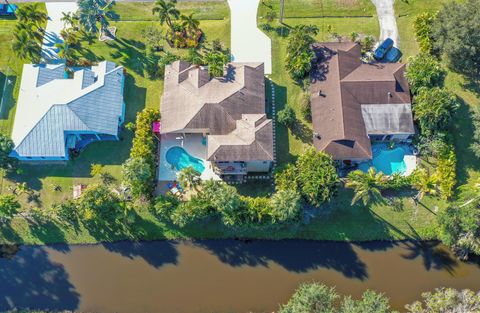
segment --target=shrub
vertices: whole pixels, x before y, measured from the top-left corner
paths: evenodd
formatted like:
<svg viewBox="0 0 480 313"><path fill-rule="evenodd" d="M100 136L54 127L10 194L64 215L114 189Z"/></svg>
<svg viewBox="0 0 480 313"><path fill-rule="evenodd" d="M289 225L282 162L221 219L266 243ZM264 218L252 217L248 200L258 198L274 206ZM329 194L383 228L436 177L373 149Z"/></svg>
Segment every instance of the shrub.
<svg viewBox="0 0 480 313"><path fill-rule="evenodd" d="M456 184L456 156L453 147L448 147L450 148L446 151L439 157L435 175L438 181L440 193L441 197L446 200L452 197L453 195L454 188Z"/></svg>
<svg viewBox="0 0 480 313"><path fill-rule="evenodd" d="M13 142L10 138L3 134L0 134L0 168L9 170L13 170L16 167L17 163L17 159L13 158L9 156L15 146Z"/></svg>
<svg viewBox="0 0 480 313"><path fill-rule="evenodd" d="M295 112L292 107L291 107L287 105L284 109L278 112L278 122L289 128L293 127L295 124L297 120Z"/></svg>
<svg viewBox="0 0 480 313"><path fill-rule="evenodd" d="M473 117L473 122L474 132L471 145L471 149L477 157L478 158L480 158L480 113L476 112Z"/></svg>
<svg viewBox="0 0 480 313"><path fill-rule="evenodd" d="M272 209L270 203L270 199L265 197L241 197L241 201L244 203L244 208L247 212L248 218L248 223L255 224L257 225L266 223L270 218Z"/></svg>
<svg viewBox="0 0 480 313"><path fill-rule="evenodd" d="M282 190L290 190L299 191L298 174L297 167L293 164L287 164L284 169L280 170L275 173L275 187L277 191Z"/></svg>
<svg viewBox="0 0 480 313"><path fill-rule="evenodd" d="M6 220L11 219L14 215L18 213L18 212L21 207L19 203L13 195L0 195L0 220Z"/></svg>
<svg viewBox="0 0 480 313"><path fill-rule="evenodd" d="M153 181L155 175L152 171L152 166L145 159L138 157L134 158L130 158L124 163L122 167L123 179L123 184L131 189L131 193L135 198L139 198L143 195L147 195L151 192Z"/></svg>
<svg viewBox="0 0 480 313"><path fill-rule="evenodd" d="M148 173L151 175L142 175L142 182L136 181L136 185L141 183L142 186L138 185L139 189L137 190L141 190L148 199L153 191L153 182L155 175L157 148L157 140L152 131L152 123L159 120L160 116L158 109L147 108L137 114L135 126L135 134L130 155L130 159L140 159L144 161L135 161L135 162L149 165L149 171L145 170L143 174ZM127 177L127 182L131 178Z"/></svg>
<svg viewBox="0 0 480 313"><path fill-rule="evenodd" d="M435 87L430 89L421 87L416 98L415 96L413 109L414 113L414 118L419 122L422 134L426 136L430 136L439 132L444 131L448 128L454 111L458 108L458 103L455 96L449 91L442 88Z"/></svg>
<svg viewBox="0 0 480 313"><path fill-rule="evenodd" d="M318 206L331 199L335 194L337 190L339 179L333 159L327 154L323 152L317 152L314 148L310 148L298 158L296 165L298 172L298 180L302 196L311 204L315 206Z"/></svg>
<svg viewBox="0 0 480 313"><path fill-rule="evenodd" d="M276 192L270 200L270 216L273 223L282 223L294 221L298 221L301 217L301 196L297 191L293 190L281 190Z"/></svg>
<svg viewBox="0 0 480 313"><path fill-rule="evenodd" d="M409 63L406 73L406 77L410 85L410 88L413 94L417 94L420 88L424 87L428 88L437 87L442 87L444 83L446 72L438 61L431 56L427 54L419 54L418 56L410 57L408 61Z"/></svg>
<svg viewBox="0 0 480 313"><path fill-rule="evenodd" d="M120 200L118 196L106 186L102 185L89 185L76 202L77 207L81 216L85 220L99 223L103 223L111 221L115 221L121 218L124 211Z"/></svg>
<svg viewBox="0 0 480 313"><path fill-rule="evenodd" d="M422 53L431 54L435 54L439 51L435 51L432 27L434 23L438 13L424 12L424 13L417 15L414 20L413 25L415 35L416 39L419 44L420 50Z"/></svg>
<svg viewBox="0 0 480 313"><path fill-rule="evenodd" d="M311 46L316 40L312 37L318 34L318 27L311 25L297 25L290 32L287 44L287 54L285 60L285 66L287 71L294 80L300 80L307 76L311 69L311 60L316 56L311 47Z"/></svg>
<svg viewBox="0 0 480 313"><path fill-rule="evenodd" d="M309 92L304 92L301 97L300 102L300 110L303 118L308 121L311 121L312 119L311 103L310 94Z"/></svg>
<svg viewBox="0 0 480 313"><path fill-rule="evenodd" d="M158 216L169 217L172 213L180 204L180 200L175 196L171 194L166 194L168 195L162 195L158 196L155 200L155 204L152 207L153 212Z"/></svg>

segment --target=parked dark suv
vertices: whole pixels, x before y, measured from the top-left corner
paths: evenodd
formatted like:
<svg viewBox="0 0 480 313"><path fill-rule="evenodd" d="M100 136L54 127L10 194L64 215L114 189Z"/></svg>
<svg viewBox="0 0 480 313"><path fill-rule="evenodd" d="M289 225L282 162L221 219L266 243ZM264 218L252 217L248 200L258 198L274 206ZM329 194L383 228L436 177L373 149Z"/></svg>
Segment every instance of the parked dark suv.
<svg viewBox="0 0 480 313"><path fill-rule="evenodd" d="M374 52L374 58L379 61L383 59L388 52L393 46L394 43L392 39L388 38L383 41L383 42Z"/></svg>

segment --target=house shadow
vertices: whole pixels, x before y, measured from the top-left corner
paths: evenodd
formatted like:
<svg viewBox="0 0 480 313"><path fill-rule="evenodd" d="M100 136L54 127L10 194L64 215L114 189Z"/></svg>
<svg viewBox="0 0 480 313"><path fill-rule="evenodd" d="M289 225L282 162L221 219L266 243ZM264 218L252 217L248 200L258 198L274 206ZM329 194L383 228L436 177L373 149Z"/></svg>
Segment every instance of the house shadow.
<svg viewBox="0 0 480 313"><path fill-rule="evenodd" d="M40 310L76 310L80 302L80 295L69 280L69 276L62 265L55 263L51 261L45 248L38 246L23 246L13 257L10 255L6 258L0 258L0 311L7 311L21 309L34 308Z"/></svg>
<svg viewBox="0 0 480 313"><path fill-rule="evenodd" d="M270 267L274 263L284 268L285 270L296 273L304 273L317 270L324 269L336 271L351 279L364 280L368 278L367 267L359 258L349 243L327 242L300 240L266 241L260 240L250 241L232 240L203 240L201 241L194 241L193 244L202 248L206 249L218 257L219 260L233 267L247 266L254 267Z"/></svg>

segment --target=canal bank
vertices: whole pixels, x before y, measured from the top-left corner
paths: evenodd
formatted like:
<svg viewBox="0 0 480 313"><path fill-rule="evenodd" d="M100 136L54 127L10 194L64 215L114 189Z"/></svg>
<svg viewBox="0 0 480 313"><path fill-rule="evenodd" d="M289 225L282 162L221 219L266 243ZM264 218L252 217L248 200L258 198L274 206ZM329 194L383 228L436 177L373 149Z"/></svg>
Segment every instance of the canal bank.
<svg viewBox="0 0 480 313"><path fill-rule="evenodd" d="M421 293L442 286L460 289L467 288L474 290L480 289L480 267L478 263L463 263L457 260L446 247L434 242L393 242L343 243L296 240L280 241L266 241L206 240L202 241L175 241L125 242L91 245L70 245L28 246L6 249L0 264L0 310L30 307L40 309L73 310L84 312L169 312L187 313L195 312L271 312L278 308L278 304L286 302L300 282L316 281L336 287L338 293L358 297L368 288L386 293L395 309L401 310L404 305L420 298Z"/></svg>

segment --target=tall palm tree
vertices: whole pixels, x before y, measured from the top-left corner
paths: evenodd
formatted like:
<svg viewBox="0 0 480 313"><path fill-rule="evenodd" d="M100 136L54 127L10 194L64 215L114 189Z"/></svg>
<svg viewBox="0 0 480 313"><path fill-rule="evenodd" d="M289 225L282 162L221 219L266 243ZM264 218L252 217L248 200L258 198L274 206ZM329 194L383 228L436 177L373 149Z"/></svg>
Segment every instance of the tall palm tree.
<svg viewBox="0 0 480 313"><path fill-rule="evenodd" d="M33 22L29 20L25 20L27 21L17 23L16 26L16 32L21 32L19 31L24 30L29 36L31 38L39 42L43 41L43 30L42 30Z"/></svg>
<svg viewBox="0 0 480 313"><path fill-rule="evenodd" d="M427 194L434 195L438 193L437 179L433 176L428 173L425 169L419 169L412 174L412 185L418 192L414 199L415 201L420 200Z"/></svg>
<svg viewBox="0 0 480 313"><path fill-rule="evenodd" d="M55 46L58 49L58 53L57 53L60 58L65 59L69 64L75 57L75 49L66 42L62 42L64 43L56 43Z"/></svg>
<svg viewBox="0 0 480 313"><path fill-rule="evenodd" d="M79 20L75 13L69 12L68 13L62 12L63 17L62 15L61 21L65 23L64 24L65 28L73 28L76 32L78 29L78 24Z"/></svg>
<svg viewBox="0 0 480 313"><path fill-rule="evenodd" d="M178 174L178 179L181 185L188 188L192 188L192 187L196 189L199 183L201 182L200 177L200 173L193 168L192 166L188 166L180 171Z"/></svg>
<svg viewBox="0 0 480 313"><path fill-rule="evenodd" d="M47 22L48 18L48 15L40 9L40 4L38 3L30 3L23 6L19 7L17 11L16 10L16 15L20 23L26 22L27 21L32 22L35 24L39 27L43 24Z"/></svg>
<svg viewBox="0 0 480 313"><path fill-rule="evenodd" d="M381 186L386 182L387 178L382 172L377 173L375 168L371 167L367 173L357 170L350 173L347 178L346 187L353 189L355 194L352 200L352 205L356 203L358 200L362 200L363 204L366 205L371 201L376 201L382 199L381 190Z"/></svg>
<svg viewBox="0 0 480 313"><path fill-rule="evenodd" d="M109 23L108 19L112 19L114 15L113 11L110 10L111 6L114 2L112 1L108 2L105 0L78 0L78 9L77 13L79 22L84 28L87 32L94 33L98 33L99 29L97 25L100 24L100 30L104 33L108 33L108 29Z"/></svg>
<svg viewBox="0 0 480 313"><path fill-rule="evenodd" d="M175 0L158 0L155 2L155 6L152 10L152 14L158 14L161 25L165 23L171 30L174 35L174 27L173 20L179 18L180 14L179 10L176 9L176 5L177 1Z"/></svg>
<svg viewBox="0 0 480 313"><path fill-rule="evenodd" d="M21 59L25 60L29 60L33 63L38 63L40 59L41 45L24 30L20 30L20 31L14 34L14 40L12 43L12 49Z"/></svg>
<svg viewBox="0 0 480 313"><path fill-rule="evenodd" d="M191 15L182 15L180 16L181 24L185 29L193 33L199 29L199 24L200 24L199 20L198 20L193 17L193 13L189 14Z"/></svg>

